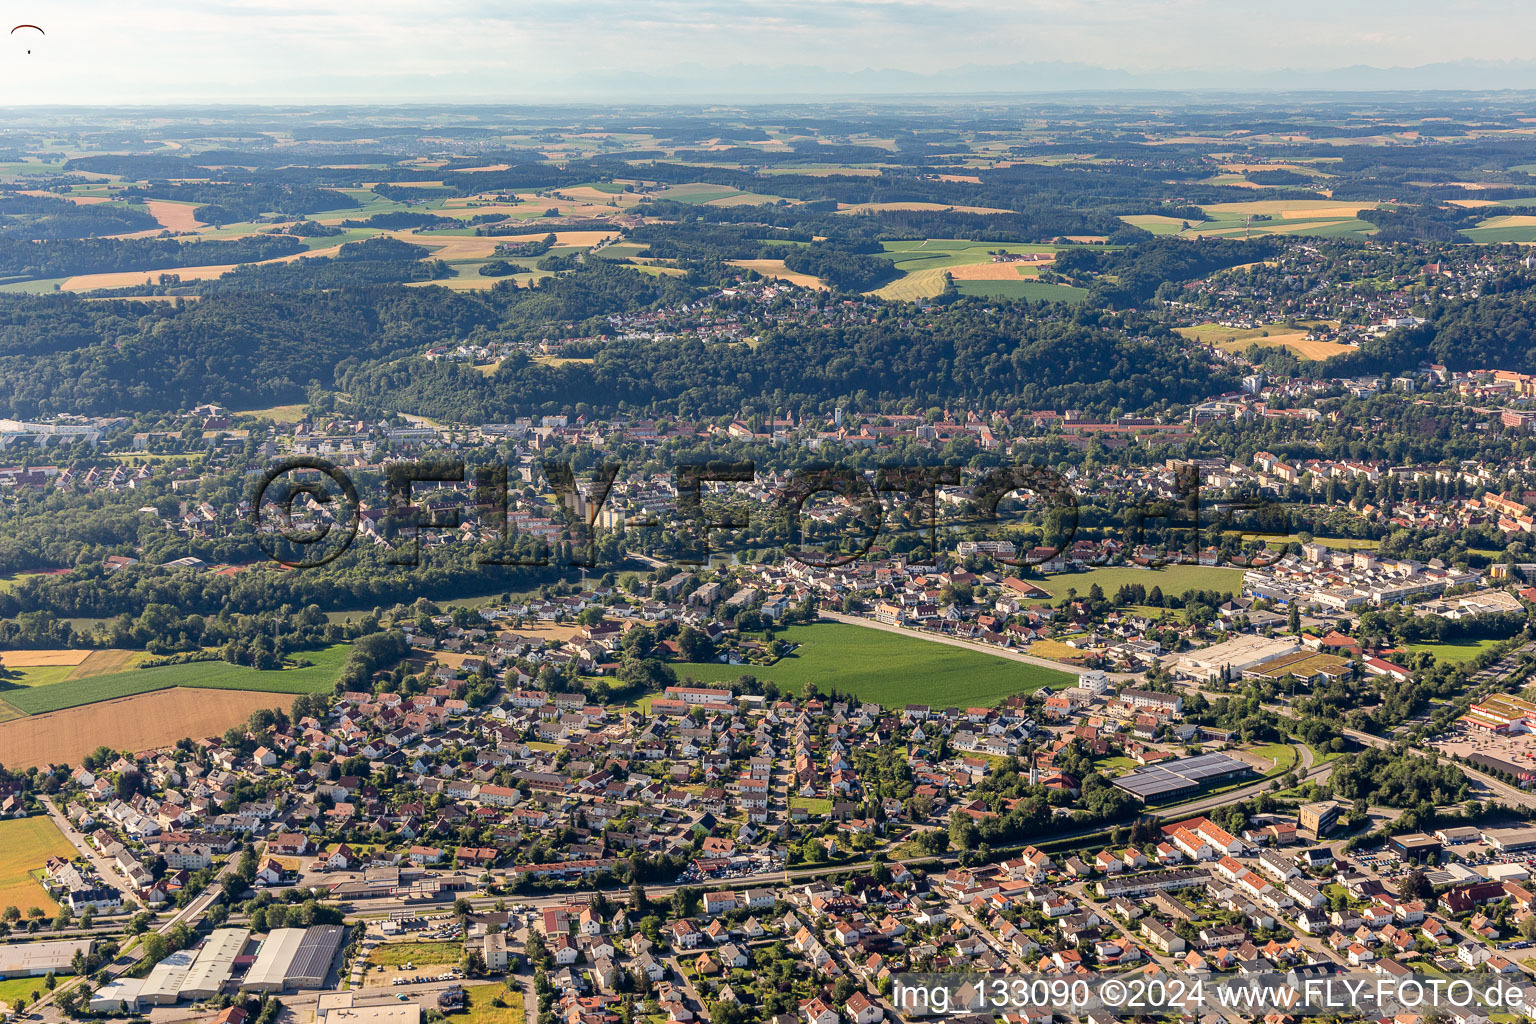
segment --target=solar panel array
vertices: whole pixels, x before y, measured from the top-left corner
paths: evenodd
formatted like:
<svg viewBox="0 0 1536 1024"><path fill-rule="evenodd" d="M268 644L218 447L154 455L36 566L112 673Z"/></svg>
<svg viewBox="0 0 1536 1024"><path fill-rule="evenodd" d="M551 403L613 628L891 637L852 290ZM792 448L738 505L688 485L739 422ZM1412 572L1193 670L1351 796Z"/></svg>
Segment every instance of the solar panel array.
<svg viewBox="0 0 1536 1024"><path fill-rule="evenodd" d="M1254 771L1247 763L1225 754L1211 753L1139 768L1114 780L1114 785L1147 802L1163 797L1194 790L1207 783L1232 777Z"/></svg>
<svg viewBox="0 0 1536 1024"><path fill-rule="evenodd" d="M316 925L306 931L287 973L287 979L289 987L317 987L323 983L344 937L345 929L337 925Z"/></svg>

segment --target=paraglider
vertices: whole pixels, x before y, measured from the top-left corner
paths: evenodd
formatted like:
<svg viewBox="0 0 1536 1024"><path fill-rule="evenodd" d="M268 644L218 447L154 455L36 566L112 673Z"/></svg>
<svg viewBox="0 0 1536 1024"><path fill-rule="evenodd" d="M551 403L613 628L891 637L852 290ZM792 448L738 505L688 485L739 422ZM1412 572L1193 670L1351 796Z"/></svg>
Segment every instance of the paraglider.
<svg viewBox="0 0 1536 1024"><path fill-rule="evenodd" d="M47 35L39 26L28 24L16 25L9 34L13 35L17 32L23 29L28 29L37 31L40 35ZM26 53L30 54L32 50L28 49Z"/></svg>

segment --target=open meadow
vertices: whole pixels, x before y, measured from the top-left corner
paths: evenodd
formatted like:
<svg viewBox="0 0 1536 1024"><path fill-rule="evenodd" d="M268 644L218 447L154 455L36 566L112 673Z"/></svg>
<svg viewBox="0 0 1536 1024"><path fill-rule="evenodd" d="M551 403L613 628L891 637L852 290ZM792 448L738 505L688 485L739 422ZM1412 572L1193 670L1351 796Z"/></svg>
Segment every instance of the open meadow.
<svg viewBox="0 0 1536 1024"><path fill-rule="evenodd" d="M1213 590L1241 594L1244 569L1189 565L1170 565L1159 569L1120 566L1091 569L1085 572L1055 574L1033 582L1049 592L1058 603L1066 600L1068 590L1074 590L1078 596L1086 597L1094 584L1098 585L1107 597L1112 598L1120 586L1142 584L1149 591L1158 586L1165 595L1178 595L1189 589Z"/></svg>
<svg viewBox="0 0 1536 1024"><path fill-rule="evenodd" d="M820 623L789 627L778 636L798 648L772 666L735 666L716 663L681 663L673 666L680 679L688 676L701 682L729 682L746 673L798 693L810 681L823 691L831 689L890 707L911 703L969 706L995 703L1012 694L1030 693L1044 685L1068 686L1073 678L1070 674L910 636L847 623Z"/></svg>

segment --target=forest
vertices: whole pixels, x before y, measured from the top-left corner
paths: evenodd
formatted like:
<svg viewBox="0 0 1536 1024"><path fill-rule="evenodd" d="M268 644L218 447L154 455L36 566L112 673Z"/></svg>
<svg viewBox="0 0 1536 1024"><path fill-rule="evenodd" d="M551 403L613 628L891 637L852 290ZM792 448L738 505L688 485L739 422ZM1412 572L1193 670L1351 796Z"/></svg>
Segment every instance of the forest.
<svg viewBox="0 0 1536 1024"><path fill-rule="evenodd" d="M294 254L304 249L303 243L292 235L256 235L236 239L183 242L173 238L68 238L40 241L0 236L0 274L43 278L96 273L160 269L253 262Z"/></svg>

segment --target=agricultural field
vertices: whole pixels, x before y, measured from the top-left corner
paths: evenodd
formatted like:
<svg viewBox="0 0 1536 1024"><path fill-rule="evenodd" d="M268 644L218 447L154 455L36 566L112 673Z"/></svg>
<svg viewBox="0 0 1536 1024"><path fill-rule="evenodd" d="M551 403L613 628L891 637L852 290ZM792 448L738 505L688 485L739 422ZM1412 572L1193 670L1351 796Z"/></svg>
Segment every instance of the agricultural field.
<svg viewBox="0 0 1536 1024"><path fill-rule="evenodd" d="M716 663L684 663L673 665L680 679L688 676L701 682L729 682L746 673L799 693L808 682L890 707L911 703L943 702L960 706L992 704L1014 694L1029 693L1045 685L1070 685L1072 675L975 651L854 624L820 623L790 627L777 636L798 648L772 666L734 666Z"/></svg>
<svg viewBox="0 0 1536 1024"><path fill-rule="evenodd" d="M1127 224L1140 228L1156 235L1169 235L1178 234L1189 228L1191 222L1180 218L1160 215L1126 215L1118 218Z"/></svg>
<svg viewBox="0 0 1536 1024"><path fill-rule="evenodd" d="M1359 210L1375 208L1375 203L1348 204L1326 199L1294 199L1290 200L1260 200L1206 205L1201 207L1210 219L1191 223L1190 230L1174 232L1182 237L1215 237L1238 238L1272 234L1365 237L1375 231L1375 226L1357 217Z"/></svg>
<svg viewBox="0 0 1536 1024"><path fill-rule="evenodd" d="M332 686L347 655L347 645L336 645L318 650L297 654L313 663L309 665L268 672L218 661L197 662L118 671L51 681L5 691L6 702L27 715L38 715L123 697L175 687L253 691L294 694L326 691Z"/></svg>
<svg viewBox="0 0 1536 1024"><path fill-rule="evenodd" d="M1131 567L1104 567L1078 573L1066 573L1048 576L1035 582L1050 593L1060 603L1067 599L1068 589L1074 590L1078 596L1086 596L1092 586L1097 584L1109 598L1123 585L1142 584L1150 591L1156 585L1167 595L1178 595L1189 589L1202 589L1241 594L1244 569L1189 565L1170 565L1159 569L1147 569Z"/></svg>
<svg viewBox="0 0 1536 1024"><path fill-rule="evenodd" d="M759 205L779 202L783 197L760 194L708 183L688 183L668 187L653 193L654 198L690 204L723 206L738 205Z"/></svg>
<svg viewBox="0 0 1536 1024"><path fill-rule="evenodd" d="M775 259L732 260L732 265L753 270L765 277L775 278L802 287L820 290L826 290L828 286L817 277L789 270L783 260Z"/></svg>
<svg viewBox="0 0 1536 1024"><path fill-rule="evenodd" d="M50 856L73 858L78 853L47 815L0 821L0 908L15 906L24 913L32 906L40 907L51 915L59 908L43 887L30 873L40 867ZM8 762L9 768L23 767Z"/></svg>
<svg viewBox="0 0 1536 1024"><path fill-rule="evenodd" d="M1202 324L1190 327L1176 328L1177 332L1187 338L1219 348L1224 351L1242 353L1255 343L1262 348L1285 348L1302 358L1321 361L1356 350L1351 346L1331 342L1308 340L1306 329L1295 329L1281 323L1255 328L1230 328L1215 324Z"/></svg>
<svg viewBox="0 0 1536 1024"><path fill-rule="evenodd" d="M0 654L0 668L5 672L0 677L0 694L14 687L36 687L52 685L72 680L119 673L131 668L146 657L142 652L119 650L60 649L56 650L14 650Z"/></svg>
<svg viewBox="0 0 1536 1024"><path fill-rule="evenodd" d="M1084 300L1088 294L1087 290L1066 285L1029 280L963 280L956 283L957 290L963 295L985 296L994 298L1076 303Z"/></svg>
<svg viewBox="0 0 1536 1024"><path fill-rule="evenodd" d="M1509 242L1536 243L1536 216L1519 214L1490 217L1480 222L1474 228L1464 229L1461 233L1474 242L1485 243L1504 243Z"/></svg>
<svg viewBox="0 0 1536 1024"><path fill-rule="evenodd" d="M117 750L139 751L168 746L185 737L217 736L233 725L243 722L256 709L287 707L293 699L284 693L225 689L203 689L181 686L116 699L104 700L49 713L0 720L0 748L6 768L19 769L57 764L75 764L101 744Z"/></svg>
<svg viewBox="0 0 1536 1024"><path fill-rule="evenodd" d="M944 271L973 267L979 276L994 271L991 253L999 250L1020 254L1053 254L1060 246L1014 243L980 242L951 239L925 239L885 242L881 245L902 276L870 294L890 300L914 301L938 295L944 288ZM1043 260L1036 264L1027 263L995 265L1011 269L1019 279L1027 272L1050 264ZM1013 281L1003 278L1009 285L1017 285L1035 282ZM1069 298L1064 294L1050 296L1054 298Z"/></svg>

